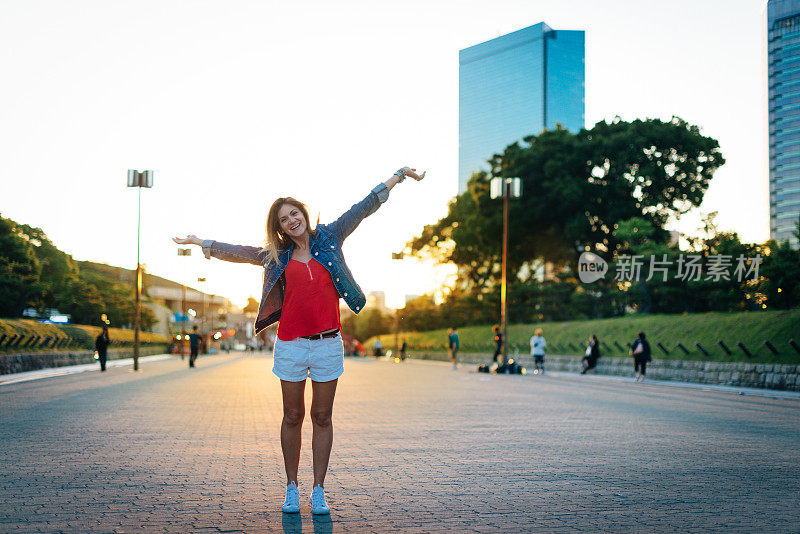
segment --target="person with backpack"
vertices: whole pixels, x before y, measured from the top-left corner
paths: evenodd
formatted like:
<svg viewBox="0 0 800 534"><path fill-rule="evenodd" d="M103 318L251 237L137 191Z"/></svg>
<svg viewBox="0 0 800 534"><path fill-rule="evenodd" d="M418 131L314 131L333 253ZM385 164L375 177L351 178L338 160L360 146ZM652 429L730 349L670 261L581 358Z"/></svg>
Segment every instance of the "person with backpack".
<svg viewBox="0 0 800 534"><path fill-rule="evenodd" d="M647 363L652 360L651 355L651 351L649 343L646 339L645 333L640 331L637 338L633 343L629 352L634 358L635 381L640 382L644 380L645 376Z"/></svg>
<svg viewBox="0 0 800 534"><path fill-rule="evenodd" d="M460 342L457 331L457 328L448 328L448 346L449 356L451 361L453 365L452 370L458 370L457 359L457 355L460 348Z"/></svg>

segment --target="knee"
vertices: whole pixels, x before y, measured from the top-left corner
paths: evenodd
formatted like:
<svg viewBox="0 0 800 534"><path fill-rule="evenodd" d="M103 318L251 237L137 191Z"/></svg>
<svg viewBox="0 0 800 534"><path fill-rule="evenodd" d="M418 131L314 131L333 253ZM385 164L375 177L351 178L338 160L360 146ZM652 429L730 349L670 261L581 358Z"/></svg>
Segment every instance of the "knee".
<svg viewBox="0 0 800 534"><path fill-rule="evenodd" d="M283 423L289 426L297 426L301 424L304 418L304 411L295 409L284 409Z"/></svg>
<svg viewBox="0 0 800 534"><path fill-rule="evenodd" d="M327 427L331 426L332 422L332 411L312 411L311 414L312 421L315 426L322 427Z"/></svg>

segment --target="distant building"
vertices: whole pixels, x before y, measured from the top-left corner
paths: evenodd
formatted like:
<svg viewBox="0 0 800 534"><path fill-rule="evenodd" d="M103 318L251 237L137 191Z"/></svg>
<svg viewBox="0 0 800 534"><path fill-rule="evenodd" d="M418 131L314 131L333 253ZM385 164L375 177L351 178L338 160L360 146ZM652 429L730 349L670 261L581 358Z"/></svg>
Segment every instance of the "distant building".
<svg viewBox="0 0 800 534"><path fill-rule="evenodd" d="M798 247L798 242L793 234L800 212L800 0L769 0L766 11L767 79L768 87L767 100L768 112L770 237L779 241L788 240Z"/></svg>
<svg viewBox="0 0 800 534"><path fill-rule="evenodd" d="M143 300L142 305L152 310L156 317L156 323L152 329L153 332L169 337L174 333L182 331L184 323L188 331L195 323L205 330L213 328L227 328L227 323L218 318L232 309L231 303L227 298L215 295L208 295L190 287L185 288L182 284L145 272L143 279ZM136 271L99 263L84 261L79 263L80 269L95 272L112 281L127 284L133 289ZM186 309L194 311L194 316L187 314L185 324L183 320L183 313L184 300ZM113 325L131 327L133 325Z"/></svg>
<svg viewBox="0 0 800 534"><path fill-rule="evenodd" d="M553 129L557 123L576 133L585 126L585 97L584 31L553 30L542 22L459 51L459 193L466 191L466 185L473 172L487 168L486 161L510 144L532 134L539 134L544 128Z"/></svg>
<svg viewBox="0 0 800 534"><path fill-rule="evenodd" d="M367 296L366 307L379 310L382 312L387 312L388 308L386 306L386 297L384 291L371 291Z"/></svg>
<svg viewBox="0 0 800 534"><path fill-rule="evenodd" d="M185 326L188 331L195 324L205 331L229 327L228 320L221 321L218 316L230 313L233 307L227 298L215 295L209 295L190 287L185 288L181 284L159 277L150 275L149 284L146 288L146 294L153 302L158 304L168 311L166 315L159 315L159 330L165 330L171 333L180 332ZM185 323L183 319L184 301L187 312Z"/></svg>

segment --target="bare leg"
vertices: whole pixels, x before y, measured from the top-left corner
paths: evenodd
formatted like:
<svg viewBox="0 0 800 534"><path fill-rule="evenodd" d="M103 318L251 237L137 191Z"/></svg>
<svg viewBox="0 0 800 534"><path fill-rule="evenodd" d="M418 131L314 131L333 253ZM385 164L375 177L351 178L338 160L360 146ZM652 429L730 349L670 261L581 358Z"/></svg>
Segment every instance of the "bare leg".
<svg viewBox="0 0 800 534"><path fill-rule="evenodd" d="M287 478L287 484L293 482L297 485L297 479L302 437L301 431L305 411L304 406L304 394L305 380L298 382L292 382L281 380L284 413L281 428L281 442Z"/></svg>
<svg viewBox="0 0 800 534"><path fill-rule="evenodd" d="M318 382L312 381L312 398L311 415L313 427L312 442L314 479L314 486L320 485L324 487L324 481L328 466L333 440L332 413L334 400L338 379L326 382Z"/></svg>

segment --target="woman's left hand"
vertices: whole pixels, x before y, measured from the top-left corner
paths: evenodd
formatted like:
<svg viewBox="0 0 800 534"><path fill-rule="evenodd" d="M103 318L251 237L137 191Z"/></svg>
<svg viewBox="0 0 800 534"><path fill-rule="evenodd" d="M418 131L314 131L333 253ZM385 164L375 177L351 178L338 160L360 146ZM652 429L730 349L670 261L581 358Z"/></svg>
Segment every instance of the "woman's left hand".
<svg viewBox="0 0 800 534"><path fill-rule="evenodd" d="M404 167L401 169L406 177L410 177L418 181L423 179L427 171L423 171L422 174L417 174L416 169L408 167Z"/></svg>

